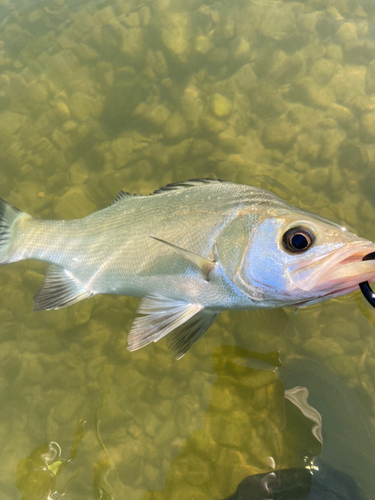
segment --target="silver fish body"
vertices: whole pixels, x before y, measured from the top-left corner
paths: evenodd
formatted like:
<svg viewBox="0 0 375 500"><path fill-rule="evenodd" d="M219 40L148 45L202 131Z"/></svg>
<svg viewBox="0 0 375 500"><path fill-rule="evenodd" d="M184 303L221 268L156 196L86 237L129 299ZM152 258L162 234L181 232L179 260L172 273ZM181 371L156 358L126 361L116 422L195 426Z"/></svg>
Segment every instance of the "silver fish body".
<svg viewBox="0 0 375 500"><path fill-rule="evenodd" d="M180 358L200 337L222 310L308 304L353 291L361 280L375 278L375 264L360 262L364 255L375 249L374 244L342 229L338 226L298 210L267 191L246 185L202 179L169 185L148 196L131 195L121 192L110 206L81 219L65 221L38 220L1 201L0 210L0 263L8 263L26 259L42 260L51 264L43 286L34 298L36 310L61 308L97 294L116 294L142 297L139 312L144 315L135 319L129 338L129 350L135 350L172 332L168 343ZM310 247L301 251L285 247L285 233L300 227L305 228L306 235L314 240ZM304 244L303 235L292 236L299 245ZM337 266L342 261L346 266Z"/></svg>

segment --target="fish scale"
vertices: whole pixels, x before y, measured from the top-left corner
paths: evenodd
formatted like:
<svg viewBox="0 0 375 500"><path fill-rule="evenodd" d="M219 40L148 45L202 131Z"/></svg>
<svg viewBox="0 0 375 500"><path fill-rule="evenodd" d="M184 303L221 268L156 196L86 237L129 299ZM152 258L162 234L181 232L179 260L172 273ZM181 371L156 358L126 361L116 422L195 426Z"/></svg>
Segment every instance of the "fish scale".
<svg viewBox="0 0 375 500"><path fill-rule="evenodd" d="M199 339L221 311L228 309L270 308L291 305L305 305L353 291L362 280L375 278L375 265L365 267L359 262L366 253L375 249L374 244L355 235L334 224L292 206L271 193L255 187L208 179L196 179L166 186L147 196L129 194L121 191L110 206L81 219L62 221L36 219L0 200L0 260L2 264L28 259L42 260L50 264L44 284L34 298L36 310L61 308L97 294L117 294L141 297L140 315L134 322L129 337L129 350L136 350L171 333L169 343L177 357L181 356ZM311 247L299 249L287 248L284 239L289 230L300 231L298 241L303 245L305 234L310 235ZM340 265L340 255L344 249L358 258L358 274L356 260L345 277L345 265ZM333 272L331 282L326 263L328 258ZM314 276L314 286L309 286L309 276ZM339 256L335 265L331 254Z"/></svg>

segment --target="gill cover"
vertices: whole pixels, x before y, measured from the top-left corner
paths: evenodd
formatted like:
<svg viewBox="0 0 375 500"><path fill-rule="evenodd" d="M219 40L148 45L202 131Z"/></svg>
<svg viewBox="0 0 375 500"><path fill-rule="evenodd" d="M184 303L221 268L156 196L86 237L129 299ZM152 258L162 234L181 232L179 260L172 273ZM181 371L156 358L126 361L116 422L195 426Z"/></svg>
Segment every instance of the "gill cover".
<svg viewBox="0 0 375 500"><path fill-rule="evenodd" d="M256 219L252 214L236 219L228 226L223 234L232 236L225 241L218 241L218 253L225 258L220 261L227 275L243 293L255 301L262 301L264 306L286 305L289 300L291 304L298 298L311 295L310 291L303 292L291 277L292 273L301 266L305 269L305 274L302 270L296 272L301 274L300 279L308 280L312 269L304 266L306 262L315 261L341 247L345 243L334 241L327 241L321 226L326 224L300 214L283 213L277 216L271 216L262 220ZM298 228L311 236L311 244L299 251L292 251L286 246L285 235L294 235L293 228ZM237 235L237 244L233 243ZM332 228L327 228L326 234Z"/></svg>
<svg viewBox="0 0 375 500"><path fill-rule="evenodd" d="M264 295L262 290L252 285L247 275L249 271L247 268L251 265L249 260L252 260L249 250L249 246L252 239L259 229L260 217L258 213L253 212L242 215L238 215L229 223L225 227L216 241L215 250L215 256L227 278L243 293L248 297L255 300L262 300Z"/></svg>

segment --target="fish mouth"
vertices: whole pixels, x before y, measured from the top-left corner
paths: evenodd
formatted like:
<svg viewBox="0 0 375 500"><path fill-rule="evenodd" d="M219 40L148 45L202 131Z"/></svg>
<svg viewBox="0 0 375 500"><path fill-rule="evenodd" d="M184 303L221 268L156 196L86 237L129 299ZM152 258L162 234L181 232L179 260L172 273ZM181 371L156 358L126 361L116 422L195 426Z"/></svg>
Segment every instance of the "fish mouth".
<svg viewBox="0 0 375 500"><path fill-rule="evenodd" d="M303 292L314 292L314 296L325 297L330 298L350 293L358 289L358 284L365 281L375 281L375 263L373 260L363 261L363 257L371 252L375 252L375 244L366 240L352 242L332 251L329 253L309 260L299 264L293 268L290 273L290 278L293 284Z"/></svg>

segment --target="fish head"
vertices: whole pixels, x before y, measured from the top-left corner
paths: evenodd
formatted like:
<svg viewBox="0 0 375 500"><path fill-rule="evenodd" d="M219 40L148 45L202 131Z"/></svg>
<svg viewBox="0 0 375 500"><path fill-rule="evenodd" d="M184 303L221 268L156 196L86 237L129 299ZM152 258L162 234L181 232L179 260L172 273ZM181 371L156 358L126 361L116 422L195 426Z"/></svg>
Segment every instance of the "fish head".
<svg viewBox="0 0 375 500"><path fill-rule="evenodd" d="M300 211L290 208L277 213L271 210L255 224L239 261L233 280L237 287L262 307L275 307L285 305L302 306L350 293L358 289L358 283L365 281L375 281L375 261L362 261L364 256L375 250L375 244L354 234L342 227L325 219Z"/></svg>

